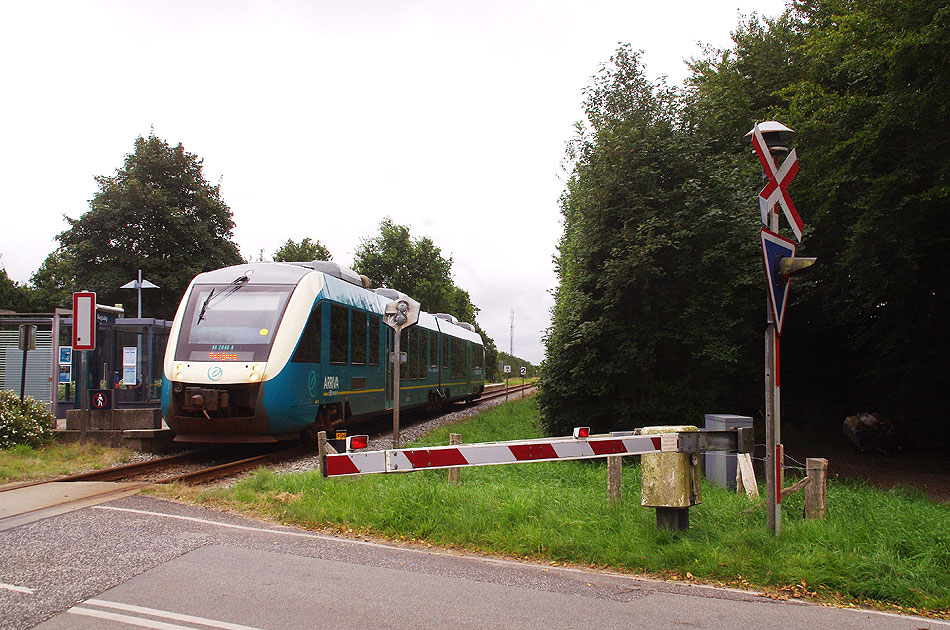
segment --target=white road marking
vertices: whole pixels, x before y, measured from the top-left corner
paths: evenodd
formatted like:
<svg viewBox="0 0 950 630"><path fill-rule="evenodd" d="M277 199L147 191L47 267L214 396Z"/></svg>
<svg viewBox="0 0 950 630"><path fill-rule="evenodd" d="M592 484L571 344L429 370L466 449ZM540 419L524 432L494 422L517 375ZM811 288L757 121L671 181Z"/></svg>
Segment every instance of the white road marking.
<svg viewBox="0 0 950 630"><path fill-rule="evenodd" d="M128 604L97 599L89 599L82 603L105 608L109 608L161 618L228 630L262 630L255 627L210 619ZM104 611L96 611L92 609L74 607L68 612L77 612L77 614L86 614L87 612L98 613L102 615L115 615L117 614ZM184 626L165 624L169 627L179 628ZM149 620L141 620L150 623L165 623L163 622L153 622ZM121 617L128 617L127 615L116 615ZM100 616L93 614L92 616Z"/></svg>
<svg viewBox="0 0 950 630"><path fill-rule="evenodd" d="M228 528L246 531L263 533L337 542L344 544L360 544L369 546L380 547L399 548L393 546L381 545L373 542L349 539L343 539L333 536L292 531L253 527L231 524L212 520L162 513L126 508L122 508L103 505L96 505L92 509L98 509L125 512L151 516L155 516Z"/></svg>
<svg viewBox="0 0 950 630"><path fill-rule="evenodd" d="M73 607L66 611L68 613L97 618L111 621L120 622L136 626L151 628L155 630L196 630L191 627L151 620L143 619L126 615L119 614L79 607Z"/></svg>
<svg viewBox="0 0 950 630"><path fill-rule="evenodd" d="M16 586L4 583L0 583L0 589L6 590L28 594L35 594L35 589L28 588Z"/></svg>

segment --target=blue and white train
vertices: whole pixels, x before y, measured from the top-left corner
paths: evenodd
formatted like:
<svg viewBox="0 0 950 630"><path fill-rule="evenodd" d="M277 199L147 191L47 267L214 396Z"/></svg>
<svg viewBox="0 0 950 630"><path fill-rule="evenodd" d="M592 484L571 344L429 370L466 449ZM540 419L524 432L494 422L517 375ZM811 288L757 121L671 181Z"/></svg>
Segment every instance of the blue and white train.
<svg viewBox="0 0 950 630"><path fill-rule="evenodd" d="M180 442L271 442L295 437L385 413L393 407L392 362L393 330L382 321L387 305L400 296L391 289L369 290L369 280L335 263L319 261L303 263L249 263L198 274L187 288L174 320L164 360L162 395L162 414ZM401 368L400 408L437 408L448 402L477 399L484 390L484 347L473 327L447 315L421 312L417 324L402 330L400 344L407 357Z"/></svg>

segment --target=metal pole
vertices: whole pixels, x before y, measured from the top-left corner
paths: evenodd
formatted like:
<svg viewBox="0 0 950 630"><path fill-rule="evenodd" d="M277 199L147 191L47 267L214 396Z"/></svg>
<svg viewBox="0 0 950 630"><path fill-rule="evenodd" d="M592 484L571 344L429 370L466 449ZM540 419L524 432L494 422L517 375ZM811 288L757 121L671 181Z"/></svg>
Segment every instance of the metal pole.
<svg viewBox="0 0 950 630"><path fill-rule="evenodd" d="M58 418L59 394L59 372L60 368L59 361L59 350L60 316L55 307L51 326L52 348L52 361L51 408L54 418Z"/></svg>
<svg viewBox="0 0 950 630"><path fill-rule="evenodd" d="M394 351L392 359L393 363L393 375L394 389L393 394L394 398L393 405L393 448L399 448L399 428L400 422L399 418L400 394L400 371L401 363L400 344L401 330L396 330L394 336Z"/></svg>
<svg viewBox="0 0 950 630"><path fill-rule="evenodd" d="M20 397L21 401L21 408L24 404L25 392L25 382L27 367L27 363L28 345L24 344L23 355L21 374L21 393Z"/></svg>
<svg viewBox="0 0 950 630"><path fill-rule="evenodd" d="M80 377L80 407L81 411L80 416L80 445L84 446L86 443L86 436L87 426L89 419L88 403L87 376L87 357L88 351L80 351L80 368L81 372Z"/></svg>
<svg viewBox="0 0 950 630"><path fill-rule="evenodd" d="M767 528L776 535L781 534L781 467L783 462L780 458L780 401L778 385L779 377L778 337L771 306L767 298L767 318L768 324L765 335L766 425L766 477L767 491L766 495L767 511ZM770 227L772 231L778 233L778 215L773 212L770 218Z"/></svg>
<svg viewBox="0 0 950 630"><path fill-rule="evenodd" d="M142 316L142 270L140 269L138 270L137 289L137 316L140 320Z"/></svg>

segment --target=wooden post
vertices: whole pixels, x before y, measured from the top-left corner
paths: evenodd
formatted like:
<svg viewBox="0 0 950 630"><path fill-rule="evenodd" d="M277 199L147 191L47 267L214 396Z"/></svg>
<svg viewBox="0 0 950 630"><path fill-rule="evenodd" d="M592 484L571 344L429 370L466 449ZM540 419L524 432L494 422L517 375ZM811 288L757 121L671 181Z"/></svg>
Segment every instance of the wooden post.
<svg viewBox="0 0 950 630"><path fill-rule="evenodd" d="M759 492L750 454L746 453L739 453L737 456L737 492L740 493L744 491L751 499L758 499Z"/></svg>
<svg viewBox="0 0 950 630"><path fill-rule="evenodd" d="M826 489L828 460L823 458L807 458L806 463L807 476L810 482L805 489L805 518L824 520L826 512Z"/></svg>
<svg viewBox="0 0 950 630"><path fill-rule="evenodd" d="M619 456L609 456L607 459L607 490L608 502L612 505L619 505L622 497L622 458Z"/></svg>
<svg viewBox="0 0 950 630"><path fill-rule="evenodd" d="M327 443L326 431L319 431L317 436L319 463L321 473L325 478L327 475L326 465Z"/></svg>
<svg viewBox="0 0 950 630"><path fill-rule="evenodd" d="M459 467L452 467L448 469L448 483L457 485L459 482ZM462 443L460 434L454 433L450 433L449 440L449 445L457 445Z"/></svg>

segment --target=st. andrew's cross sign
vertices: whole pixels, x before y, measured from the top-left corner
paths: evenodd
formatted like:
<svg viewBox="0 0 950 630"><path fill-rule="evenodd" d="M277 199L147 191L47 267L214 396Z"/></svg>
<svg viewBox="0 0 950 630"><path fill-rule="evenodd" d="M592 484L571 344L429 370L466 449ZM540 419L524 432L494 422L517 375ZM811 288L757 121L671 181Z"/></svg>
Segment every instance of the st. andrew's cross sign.
<svg viewBox="0 0 950 630"><path fill-rule="evenodd" d="M755 151L762 165L768 180L766 185L759 194L758 199L763 222L766 226L770 226L769 217L770 210L777 213L776 204L781 206L793 232L797 240L801 241L804 225L792 201L787 189L798 173L799 168L796 150L792 149L780 168L776 167L758 124L753 129L752 143Z"/></svg>

